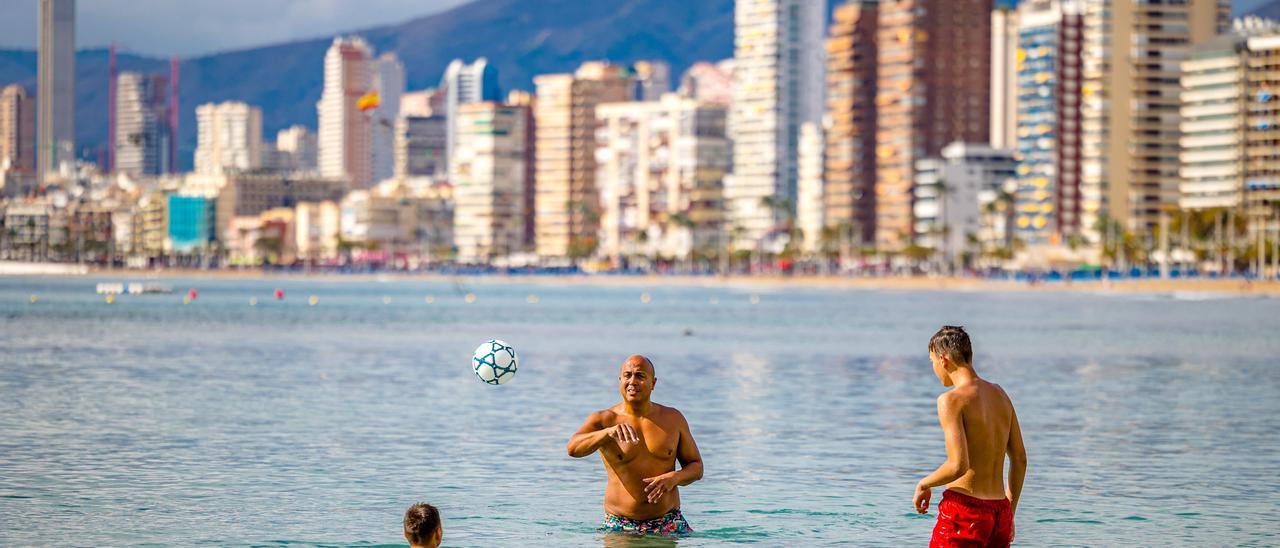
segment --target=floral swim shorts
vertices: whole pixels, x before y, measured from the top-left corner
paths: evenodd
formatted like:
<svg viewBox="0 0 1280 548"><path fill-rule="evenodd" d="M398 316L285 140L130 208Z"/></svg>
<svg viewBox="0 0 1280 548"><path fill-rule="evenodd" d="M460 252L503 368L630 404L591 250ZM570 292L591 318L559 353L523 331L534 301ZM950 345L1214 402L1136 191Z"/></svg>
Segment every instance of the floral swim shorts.
<svg viewBox="0 0 1280 548"><path fill-rule="evenodd" d="M622 533L642 535L681 536L690 534L692 530L679 509L674 509L660 517L647 520L638 520L607 513L601 526L601 530L610 533Z"/></svg>

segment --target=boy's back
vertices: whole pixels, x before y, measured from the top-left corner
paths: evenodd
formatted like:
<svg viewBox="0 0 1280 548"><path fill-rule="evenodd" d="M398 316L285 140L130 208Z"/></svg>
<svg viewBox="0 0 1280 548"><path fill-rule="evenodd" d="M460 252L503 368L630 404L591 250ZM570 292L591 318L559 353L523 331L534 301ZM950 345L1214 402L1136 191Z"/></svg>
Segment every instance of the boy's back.
<svg viewBox="0 0 1280 548"><path fill-rule="evenodd" d="M1026 456L1016 413L1009 398L1002 388L979 377L972 365L972 350L967 333L961 327L945 326L929 342L929 352L935 374L944 386L955 387L937 399L938 416L945 438L947 461L917 484L913 503L920 514L928 511L932 487L948 486L938 507L938 519L930 546L1009 546L1014 535L1014 518L1025 474ZM1006 455L1010 461L1007 490L1003 474Z"/></svg>
<svg viewBox="0 0 1280 548"><path fill-rule="evenodd" d="M940 397L952 400L947 407L954 407L960 413L965 434L969 465L968 471L958 479L948 484L946 488L982 499L1006 499L1004 484L1004 461L1010 449L1010 436L1014 421L1014 409L1009 399L1000 386L981 379L976 379L970 385L955 388Z"/></svg>

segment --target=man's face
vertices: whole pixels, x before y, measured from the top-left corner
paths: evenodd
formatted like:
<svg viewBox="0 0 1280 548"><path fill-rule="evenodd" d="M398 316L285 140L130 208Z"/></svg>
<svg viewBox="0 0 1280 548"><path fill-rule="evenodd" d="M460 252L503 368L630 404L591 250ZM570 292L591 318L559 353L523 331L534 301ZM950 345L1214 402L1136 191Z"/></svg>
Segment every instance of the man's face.
<svg viewBox="0 0 1280 548"><path fill-rule="evenodd" d="M624 401L631 403L642 403L649 400L656 380L653 369L645 360L628 360L622 367L620 373L620 392Z"/></svg>
<svg viewBox="0 0 1280 548"><path fill-rule="evenodd" d="M933 369L935 374L944 387L949 387L953 384L947 370L947 363L946 358L940 356L933 352L929 353Z"/></svg>

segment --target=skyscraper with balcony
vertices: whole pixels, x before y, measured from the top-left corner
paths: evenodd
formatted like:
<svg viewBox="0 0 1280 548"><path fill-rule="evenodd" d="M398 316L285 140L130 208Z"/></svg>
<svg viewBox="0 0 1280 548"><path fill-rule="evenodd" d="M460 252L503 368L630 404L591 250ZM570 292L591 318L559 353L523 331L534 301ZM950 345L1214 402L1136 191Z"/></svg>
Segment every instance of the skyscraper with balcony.
<svg viewBox="0 0 1280 548"><path fill-rule="evenodd" d="M801 124L820 123L823 111L823 79L824 51L822 40L827 11L825 0L737 0L734 7L735 35L734 41L733 104L730 114L730 133L734 143L733 174L725 180L724 194L732 233L738 234L736 245L751 248L761 244L776 248L786 241L787 234L781 230L784 220L793 215L798 179L797 160Z"/></svg>
<svg viewBox="0 0 1280 548"><path fill-rule="evenodd" d="M469 64L460 59L453 60L447 67L440 86L444 91L446 117L448 121L446 145L446 162L451 158L456 144L456 131L454 122L458 119L458 109L463 105L474 102L497 101L502 100L496 67L488 63L487 58L481 57Z"/></svg>
<svg viewBox="0 0 1280 548"><path fill-rule="evenodd" d="M1085 0L1083 39L1081 215L1080 226L1089 242L1101 241L1103 219L1110 219L1126 230L1147 233L1156 226L1162 213L1178 203L1179 191L1180 64L1189 58L1191 47L1228 30L1230 0L1127 1Z"/></svg>
<svg viewBox="0 0 1280 548"><path fill-rule="evenodd" d="M371 141L372 135L371 116L357 108L357 102L373 89L372 48L360 37L340 37L335 39L326 54L324 62L324 87L317 106L319 123L318 134L318 162L320 174L326 177L345 179L351 189L365 189L370 186L373 176Z"/></svg>
<svg viewBox="0 0 1280 548"><path fill-rule="evenodd" d="M168 78L162 75L146 75L125 71L117 77L116 130L115 143L116 171L128 174L135 177L168 173L175 169L170 164L170 148L173 144L168 121L169 106L168 87Z"/></svg>
<svg viewBox="0 0 1280 548"><path fill-rule="evenodd" d="M625 67L605 62L586 62L574 74L550 74L535 77L536 97L534 116L536 128L535 207L535 242L538 255L554 258L585 258L595 251L601 212L596 177L596 106L602 103L627 101L631 97L633 81Z"/></svg>
<svg viewBox="0 0 1280 548"><path fill-rule="evenodd" d="M1018 17L1016 74L1017 78L1017 136L1015 142L1019 157L1014 226L1015 233L1022 242L1032 245L1065 243L1065 239L1080 234L1081 114L1081 63L1083 3L1076 0L1030 0L1018 5Z"/></svg>
<svg viewBox="0 0 1280 548"><path fill-rule="evenodd" d="M992 0L886 0L879 3L877 88L876 245L882 250L892 252L901 250L911 243L913 232L913 184L917 160L938 155L942 147L951 142L989 143L990 106L991 18Z"/></svg>
<svg viewBox="0 0 1280 548"><path fill-rule="evenodd" d="M458 110L455 156L451 167L450 180L454 187L454 242L458 249L458 260L465 262L485 262L521 251L524 243L525 139L525 107L489 102L463 104Z"/></svg>
<svg viewBox="0 0 1280 548"><path fill-rule="evenodd" d="M874 241L875 207L876 65L876 31L878 19L875 2L850 1L836 8L827 43L826 119L828 124L825 135L823 202L823 225L842 231L838 236L844 241L860 243Z"/></svg>
<svg viewBox="0 0 1280 548"><path fill-rule="evenodd" d="M373 181L378 182L394 176L395 158L396 123L399 116L401 96L405 93L405 68L395 53L388 52L380 55L373 63L373 89L378 90L380 105L371 111L371 142Z"/></svg>

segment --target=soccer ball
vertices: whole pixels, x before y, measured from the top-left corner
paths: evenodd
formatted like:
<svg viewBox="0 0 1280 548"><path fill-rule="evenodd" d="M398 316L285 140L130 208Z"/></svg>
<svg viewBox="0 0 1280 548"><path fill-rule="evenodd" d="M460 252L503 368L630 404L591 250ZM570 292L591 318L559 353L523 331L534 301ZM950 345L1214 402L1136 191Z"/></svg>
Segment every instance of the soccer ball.
<svg viewBox="0 0 1280 548"><path fill-rule="evenodd" d="M473 368L476 375L480 380L488 384L495 385L505 384L514 376L517 370L517 359L516 350L503 341L491 339L478 347L475 351L473 358Z"/></svg>

